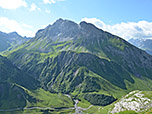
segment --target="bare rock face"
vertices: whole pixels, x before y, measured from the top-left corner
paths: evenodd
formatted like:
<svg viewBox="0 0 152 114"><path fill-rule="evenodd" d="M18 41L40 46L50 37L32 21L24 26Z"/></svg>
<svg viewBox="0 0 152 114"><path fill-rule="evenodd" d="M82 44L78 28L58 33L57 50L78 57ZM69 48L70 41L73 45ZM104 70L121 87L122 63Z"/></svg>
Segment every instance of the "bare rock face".
<svg viewBox="0 0 152 114"><path fill-rule="evenodd" d="M122 111L131 110L138 112L140 112L151 107L152 103L152 100L146 97L142 92L143 91L140 91L136 90L138 91L133 91L128 94L121 99L116 103L113 105L115 105L111 112L112 114L117 113Z"/></svg>

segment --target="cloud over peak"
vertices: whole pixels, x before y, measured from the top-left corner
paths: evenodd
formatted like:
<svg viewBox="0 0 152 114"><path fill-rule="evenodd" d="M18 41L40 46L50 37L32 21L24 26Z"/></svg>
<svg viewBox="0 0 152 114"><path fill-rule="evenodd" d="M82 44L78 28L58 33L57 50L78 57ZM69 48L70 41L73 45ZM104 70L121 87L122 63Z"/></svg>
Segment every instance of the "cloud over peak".
<svg viewBox="0 0 152 114"><path fill-rule="evenodd" d="M95 25L99 28L112 33L113 34L117 35L127 40L131 39L132 38L152 38L152 22L145 21L133 22L129 22L125 23L123 22L118 24L112 25L108 25L106 24L102 21L96 18L84 18L80 21L85 21L89 23L91 23Z"/></svg>
<svg viewBox="0 0 152 114"><path fill-rule="evenodd" d="M23 0L0 0L0 7L6 9L16 9L20 7L27 7L27 3Z"/></svg>

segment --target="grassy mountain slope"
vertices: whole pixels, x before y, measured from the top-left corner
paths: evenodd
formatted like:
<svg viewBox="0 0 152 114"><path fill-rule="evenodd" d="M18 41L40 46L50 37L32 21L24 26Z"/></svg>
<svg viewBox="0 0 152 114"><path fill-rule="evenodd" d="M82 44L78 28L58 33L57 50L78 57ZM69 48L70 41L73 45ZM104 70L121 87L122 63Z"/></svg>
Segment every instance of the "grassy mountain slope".
<svg viewBox="0 0 152 114"><path fill-rule="evenodd" d="M130 91L138 89L141 90L152 90L152 69L152 56L130 44L124 40L117 36L111 34L107 32L101 30L97 28L93 25L82 21L79 25L71 21L59 19L52 25L47 26L45 29L39 30L34 38L13 50L4 52L4 55L8 57L16 65L25 72L32 74L34 78L40 80L42 88L51 92L58 93L66 93L70 94L75 97L80 99L84 99L85 95L94 93L115 96L113 97L118 98ZM146 83L149 82L149 84Z"/></svg>
<svg viewBox="0 0 152 114"><path fill-rule="evenodd" d="M33 77L28 74L24 72L23 72L11 63L12 62L7 59L7 58L0 56L0 82L4 82L15 83L25 87L29 89L33 89L37 88L38 85L39 87L39 82L33 78ZM30 82L32 83L29 83Z"/></svg>
<svg viewBox="0 0 152 114"><path fill-rule="evenodd" d="M7 58L0 56L0 113L11 112L17 110L23 110L24 108L35 107L45 108L46 107L56 108L73 107L73 101L69 98L66 96L62 94L54 94L44 90L40 88L40 83L30 75L22 71L12 64Z"/></svg>
<svg viewBox="0 0 152 114"><path fill-rule="evenodd" d="M11 63L7 58L0 56L0 92L1 90L0 98L1 104L0 106L2 109L13 108L20 106L25 106L25 101L22 90L16 85L20 85L30 90L37 89L35 88L39 87L39 82L29 75L23 72ZM32 83L29 83L30 82Z"/></svg>

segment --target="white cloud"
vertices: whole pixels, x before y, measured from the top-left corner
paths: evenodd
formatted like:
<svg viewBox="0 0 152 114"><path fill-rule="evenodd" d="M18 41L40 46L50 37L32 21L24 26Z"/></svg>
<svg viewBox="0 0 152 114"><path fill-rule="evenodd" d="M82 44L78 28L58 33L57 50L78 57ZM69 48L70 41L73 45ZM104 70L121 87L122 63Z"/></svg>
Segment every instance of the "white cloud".
<svg viewBox="0 0 152 114"><path fill-rule="evenodd" d="M45 13L46 13L50 14L50 10L47 10L46 8Z"/></svg>
<svg viewBox="0 0 152 114"><path fill-rule="evenodd" d="M58 1L67 1L65 0L55 0Z"/></svg>
<svg viewBox="0 0 152 114"><path fill-rule="evenodd" d="M16 9L23 6L23 7L27 7L27 3L23 0L0 0L0 7L6 9Z"/></svg>
<svg viewBox="0 0 152 114"><path fill-rule="evenodd" d="M32 3L30 9L30 11L34 11L38 10L40 11L42 10L38 7L37 6L35 3Z"/></svg>
<svg viewBox="0 0 152 114"><path fill-rule="evenodd" d="M58 1L67 1L65 0L43 0L44 4L53 4L57 2Z"/></svg>
<svg viewBox="0 0 152 114"><path fill-rule="evenodd" d="M44 0L42 1L46 4L52 4L57 2L54 0Z"/></svg>
<svg viewBox="0 0 152 114"><path fill-rule="evenodd" d="M152 22L145 21L133 22L129 22L125 23L123 22L118 24L112 25L108 25L106 24L102 21L98 19L94 18L84 18L80 21L85 21L89 23L91 23L97 26L97 27L109 32L111 32L111 33L119 36L127 40L129 40L131 38L152 38Z"/></svg>
<svg viewBox="0 0 152 114"><path fill-rule="evenodd" d="M30 25L24 23L20 25L22 25L22 27L32 29L33 27L34 26Z"/></svg>
<svg viewBox="0 0 152 114"><path fill-rule="evenodd" d="M9 19L5 17L0 17L0 31L9 33L10 32L16 31L17 32L21 35L24 36L31 37L35 35L36 34L32 32L35 31L32 29L34 29L31 25L23 24L24 23L21 24L14 20Z"/></svg>

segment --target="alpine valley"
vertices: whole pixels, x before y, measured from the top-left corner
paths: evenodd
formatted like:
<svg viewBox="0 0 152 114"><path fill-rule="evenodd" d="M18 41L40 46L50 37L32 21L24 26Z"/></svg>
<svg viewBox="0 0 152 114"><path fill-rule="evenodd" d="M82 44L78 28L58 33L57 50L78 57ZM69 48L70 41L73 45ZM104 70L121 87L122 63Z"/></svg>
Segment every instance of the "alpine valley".
<svg viewBox="0 0 152 114"><path fill-rule="evenodd" d="M78 24L69 20L58 19L54 24L49 25L45 28L40 30L36 33L35 37L12 48L2 52L0 58L0 113L5 114L17 114L15 113L32 114L34 113L39 114L69 114L83 114L87 113L92 114L133 114L140 113L138 114L152 113L152 56L121 38L98 28L92 24L84 22ZM2 44L0 48L4 49Z"/></svg>

